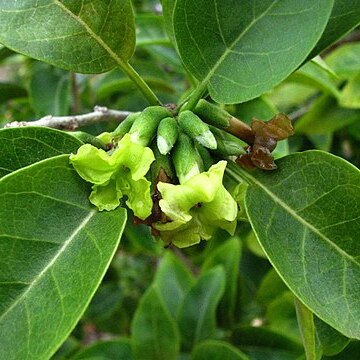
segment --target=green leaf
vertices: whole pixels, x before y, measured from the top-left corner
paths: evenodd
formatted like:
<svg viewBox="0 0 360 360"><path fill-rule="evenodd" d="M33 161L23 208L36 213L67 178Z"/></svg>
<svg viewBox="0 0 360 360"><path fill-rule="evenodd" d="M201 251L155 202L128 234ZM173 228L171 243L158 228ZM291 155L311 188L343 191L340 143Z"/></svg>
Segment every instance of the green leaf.
<svg viewBox="0 0 360 360"><path fill-rule="evenodd" d="M189 271L171 252L167 252L165 256L163 257L156 273L154 282L156 285L167 308L171 315L175 318L182 302L184 298L194 283L194 279L192 275Z"/></svg>
<svg viewBox="0 0 360 360"><path fill-rule="evenodd" d="M232 165L231 170L250 183L246 197L246 206L251 223L268 257L287 285L306 306L320 318L345 335L352 338L360 338L360 324L357 320L360 315L360 284L358 280L360 276L358 236L360 229L360 190L360 171L348 163L332 155L318 151L310 151L291 155L278 161L278 170L271 173L256 171L249 173Z"/></svg>
<svg viewBox="0 0 360 360"><path fill-rule="evenodd" d="M125 338L121 338L117 340L104 341L100 341L96 342L89 346L81 350L69 359L72 360L128 360L132 360L131 351L131 343L130 339Z"/></svg>
<svg viewBox="0 0 360 360"><path fill-rule="evenodd" d="M301 133L311 135L323 135L332 133L359 120L360 118L360 110L346 109L340 107L335 99L328 95L323 95L314 101L309 111L298 120L295 122L295 133Z"/></svg>
<svg viewBox="0 0 360 360"><path fill-rule="evenodd" d="M352 341L345 349L345 350L338 354L334 356L329 357L325 357L322 359L331 360L344 360L357 359L360 352L360 341Z"/></svg>
<svg viewBox="0 0 360 360"><path fill-rule="evenodd" d="M301 343L299 328L296 316L296 312L294 304L294 294L290 291L286 291L278 295L268 306L266 310L266 318L269 328L295 341L296 342Z"/></svg>
<svg viewBox="0 0 360 360"><path fill-rule="evenodd" d="M173 24L173 16L175 5L177 0L161 0L161 2L163 10L163 14L166 32L173 43L175 44L175 38Z"/></svg>
<svg viewBox="0 0 360 360"><path fill-rule="evenodd" d="M360 109L360 71L356 76L352 77L346 84L342 90L341 93L339 101L339 105L347 108L356 109Z"/></svg>
<svg viewBox="0 0 360 360"><path fill-rule="evenodd" d="M225 289L225 273L222 267L219 266L210 270L201 276L193 287L189 291L180 307L178 315L178 321L184 345L189 351L196 344L201 341L215 336L216 328L216 309Z"/></svg>
<svg viewBox="0 0 360 360"><path fill-rule="evenodd" d="M315 149L324 151L329 152L331 151L331 147L333 142L334 134L332 133L327 133L323 134L309 134L307 135L308 139L312 142L315 147Z"/></svg>
<svg viewBox="0 0 360 360"><path fill-rule="evenodd" d="M356 43L351 43L345 44L337 48L326 57L326 62L336 74L342 78L346 79L352 77L360 72L360 43L354 42Z"/></svg>
<svg viewBox="0 0 360 360"><path fill-rule="evenodd" d="M7 47L31 57L71 71L83 73L98 73L107 71L120 64L127 62L131 57L134 51L135 41L135 29L133 12L130 0L83 1L79 0L55 0L50 2L46 0L31 0L24 2L12 2L0 0L0 41Z"/></svg>
<svg viewBox="0 0 360 360"><path fill-rule="evenodd" d="M101 284L97 290L88 307L83 317L90 322L95 323L102 320L105 321L109 319L115 312L119 308L121 303L123 299L122 292L119 284L114 281L112 282L106 282Z"/></svg>
<svg viewBox="0 0 360 360"><path fill-rule="evenodd" d="M335 76L333 75L326 69L318 63L314 61L310 61L304 65L298 70L289 77L288 81L298 82L298 83L311 86L319 90L332 95L337 99L340 95L335 79L337 80Z"/></svg>
<svg viewBox="0 0 360 360"><path fill-rule="evenodd" d="M258 119L265 121L270 120L279 112L273 103L265 96L262 96L240 104L233 105L231 106L235 106L235 110L233 112L234 116L249 124L255 116Z"/></svg>
<svg viewBox="0 0 360 360"><path fill-rule="evenodd" d="M211 96L216 102L229 103L242 102L257 97L270 89L284 79L301 64L319 39L329 18L333 3L333 0L317 0L309 2L296 2L289 0L284 1L268 0L256 3L250 1L238 2L233 0L211 1L202 0L198 1L177 0L174 12L174 29L179 53L186 67L200 82L199 88L208 88Z"/></svg>
<svg viewBox="0 0 360 360"><path fill-rule="evenodd" d="M334 0L334 3L330 18L323 34L308 58L311 59L320 53L326 48L337 41L339 39L354 28L360 23L360 0Z"/></svg>
<svg viewBox="0 0 360 360"><path fill-rule="evenodd" d="M235 347L226 342L222 341L208 340L203 342L196 346L192 353L191 359L194 360L250 360L247 356Z"/></svg>
<svg viewBox="0 0 360 360"><path fill-rule="evenodd" d="M155 284L147 290L142 298L134 316L133 321L131 326L133 346L133 355L135 360L169 360L176 359L179 352L180 344L179 332L175 322L171 317L162 300L158 289Z"/></svg>
<svg viewBox="0 0 360 360"><path fill-rule="evenodd" d="M323 354L327 356L333 356L341 352L349 343L350 339L344 336L334 329L315 316L314 317L314 321L316 330L317 338L320 342Z"/></svg>
<svg viewBox="0 0 360 360"><path fill-rule="evenodd" d="M231 337L231 342L242 349L247 353L247 348L260 350L270 348L272 352L276 352L276 350L280 350L289 352L293 355L292 359L296 359L296 355L300 355L303 351L302 347L299 343L292 340L283 335L276 332L272 330L262 327L244 326L241 325L234 328ZM276 357L273 359L277 359Z"/></svg>
<svg viewBox="0 0 360 360"><path fill-rule="evenodd" d="M88 202L89 187L78 176L69 163L68 154L45 160L15 172L0 181L0 226L1 230L0 245L1 272L0 279L0 358L12 360L32 359L37 360L48 359L66 338L79 320L100 282L118 245L126 219L126 211L122 209L109 213L100 213L95 211Z"/></svg>
<svg viewBox="0 0 360 360"><path fill-rule="evenodd" d="M37 117L45 116L50 114L56 116L60 116L67 115L69 112L71 101L71 92L70 73L63 70L57 69L47 64L35 62L31 69L31 75L29 89L30 102L35 112Z"/></svg>
<svg viewBox="0 0 360 360"><path fill-rule="evenodd" d="M241 244L239 238L233 237L220 246L212 253L206 259L201 269L203 273L218 265L222 265L225 271L226 280L225 291L224 295L220 303L219 317L223 323L232 324L234 318L234 314L237 296L239 267L241 255Z"/></svg>
<svg viewBox="0 0 360 360"><path fill-rule="evenodd" d="M161 242L157 242L151 234L150 229L147 225L141 224L134 224L134 218L129 218L124 231L124 236L127 242L130 247L132 253L137 253L146 254L152 256L160 256L164 250Z"/></svg>
<svg viewBox="0 0 360 360"><path fill-rule="evenodd" d="M139 14L136 18L136 23L138 30L136 37L136 46L163 45L170 45L169 39L165 32L164 18L158 15L148 14Z"/></svg>
<svg viewBox="0 0 360 360"><path fill-rule="evenodd" d="M22 127L18 128L0 129L0 178L3 176L23 167L30 165L41 160L66 153L75 152L83 143L67 133L57 130L39 127Z"/></svg>
<svg viewBox="0 0 360 360"><path fill-rule="evenodd" d="M262 280L260 285L258 288L256 295L256 299L262 306L267 307L274 299L282 294L288 290L286 286L274 269L271 269L265 276Z"/></svg>

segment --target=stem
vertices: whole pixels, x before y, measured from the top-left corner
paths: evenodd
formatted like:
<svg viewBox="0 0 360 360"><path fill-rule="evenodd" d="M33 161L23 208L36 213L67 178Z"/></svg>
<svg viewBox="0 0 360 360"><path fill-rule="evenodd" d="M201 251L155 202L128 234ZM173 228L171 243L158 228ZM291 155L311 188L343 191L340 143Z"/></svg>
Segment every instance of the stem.
<svg viewBox="0 0 360 360"><path fill-rule="evenodd" d="M182 107L181 111L188 110L193 110L197 104L199 100L200 100L207 89L207 84L205 83L200 83L198 87L193 91L190 97L188 102Z"/></svg>
<svg viewBox="0 0 360 360"><path fill-rule="evenodd" d="M305 351L306 356L306 360L318 360L320 357L316 350L315 331L314 321L312 312L296 298L295 301L296 311L298 322L299 327Z"/></svg>
<svg viewBox="0 0 360 360"><path fill-rule="evenodd" d="M129 63L123 62L118 62L118 63L120 67L136 85L141 92L145 97L151 105L161 105L160 101L148 85L137 72Z"/></svg>
<svg viewBox="0 0 360 360"><path fill-rule="evenodd" d="M85 114L78 115L62 116L55 116L49 115L42 118L38 120L26 122L11 122L5 125L5 128L9 128L29 126L36 126L47 127L64 130L68 130L73 131L81 127L86 126L97 123L113 121L120 122L126 118L132 112L124 111L112 110L105 107L96 106L93 112Z"/></svg>

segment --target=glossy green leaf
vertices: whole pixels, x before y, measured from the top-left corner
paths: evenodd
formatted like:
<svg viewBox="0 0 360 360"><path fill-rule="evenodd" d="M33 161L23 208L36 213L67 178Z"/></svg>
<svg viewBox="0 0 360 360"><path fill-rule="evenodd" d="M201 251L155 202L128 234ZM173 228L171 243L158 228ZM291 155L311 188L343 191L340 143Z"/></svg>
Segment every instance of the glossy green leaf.
<svg viewBox="0 0 360 360"><path fill-rule="evenodd" d="M0 358L11 360L33 359L35 360L48 359L66 338L79 320L100 282L118 245L126 219L125 209L107 213L98 213L88 202L89 186L80 179L69 163L68 155L63 155L42 161L13 173L0 180L0 226L1 230L0 243L1 272L0 281Z"/></svg>
<svg viewBox="0 0 360 360"><path fill-rule="evenodd" d="M0 129L0 178L5 175L23 167L30 165L41 160L66 153L75 152L84 143L67 133L57 130L39 127L21 127L19 128Z"/></svg>
<svg viewBox="0 0 360 360"><path fill-rule="evenodd" d="M168 251L162 259L158 269L157 270L154 281L157 286L167 308L173 317L175 317L184 298L190 289L194 282L194 278L190 272L180 260L176 258L177 257Z"/></svg>
<svg viewBox="0 0 360 360"><path fill-rule="evenodd" d="M326 57L326 62L336 74L342 78L346 79L351 77L355 75L360 72L360 43L357 42L345 44L337 48Z"/></svg>
<svg viewBox="0 0 360 360"><path fill-rule="evenodd" d="M179 352L180 344L179 332L175 321L171 317L161 298L160 292L155 284L147 290L142 298L136 312L131 326L133 353L134 360L169 360L176 359Z"/></svg>
<svg viewBox="0 0 360 360"><path fill-rule="evenodd" d="M360 0L334 0L334 3L330 18L323 34L308 58L309 59L313 58L329 46L334 43L343 36L357 26L360 22Z"/></svg>
<svg viewBox="0 0 360 360"><path fill-rule="evenodd" d="M233 322L237 297L239 268L241 253L241 245L240 241L237 237L233 237L220 246L206 258L202 268L203 273L212 268L218 265L222 265L225 271L226 280L225 291L224 295L220 303L219 314L220 321L230 324Z"/></svg>
<svg viewBox="0 0 360 360"><path fill-rule="evenodd" d="M339 106L336 100L332 96L324 95L314 101L308 112L295 122L295 133L302 133L312 135L322 135L332 133L350 124L360 120L360 110L346 109Z"/></svg>
<svg viewBox="0 0 360 360"><path fill-rule="evenodd" d="M247 356L235 347L226 342L222 341L208 340L203 342L196 346L192 353L191 360L236 360L249 360L248 356Z"/></svg>
<svg viewBox="0 0 360 360"><path fill-rule="evenodd" d="M106 71L129 60L133 54L135 43L135 35L134 16L130 0L96 0L92 1L70 0L55 0L50 2L46 0L34 0L10 2L6 0L0 0L0 42L14 50L29 56L52 64L59 67L81 73L98 73Z"/></svg>
<svg viewBox="0 0 360 360"><path fill-rule="evenodd" d="M208 87L211 97L216 101L224 103L233 103L242 102L257 97L270 89L285 78L301 64L319 39L329 17L333 4L333 0L317 0L309 2L295 2L291 0L280 1L268 0L260 2L227 0L220 1L214 0L209 1L203 0L197 1L177 0L174 12L174 31L179 52L186 67L200 82L200 87Z"/></svg>
<svg viewBox="0 0 360 360"><path fill-rule="evenodd" d="M317 338L320 342L323 354L327 356L332 356L337 354L341 352L349 343L350 339L344 336L324 322L318 318L319 317L314 316L314 320Z"/></svg>
<svg viewBox="0 0 360 360"><path fill-rule="evenodd" d="M42 117L48 115L61 116L68 115L71 103L71 84L70 80L71 78L70 73L60 69L57 69L47 64L36 62L32 65L29 87L30 102L36 114L36 117Z"/></svg>
<svg viewBox="0 0 360 360"><path fill-rule="evenodd" d="M271 173L256 171L249 173L231 166L231 171L234 175L238 174L250 184L246 198L246 204L251 223L268 257L285 282L301 301L320 318L348 337L360 338L360 324L357 320L360 315L360 284L358 280L360 276L360 249L358 239L360 228L360 172L355 167L343 160L332 155L318 151L310 151L291 155L278 161L278 170Z"/></svg>
<svg viewBox="0 0 360 360"><path fill-rule="evenodd" d="M216 309L225 289L225 273L222 267L219 266L210 270L201 276L193 287L189 291L180 307L178 315L178 321L184 345L187 349L192 349L193 346L202 340L214 338L216 330Z"/></svg>
<svg viewBox="0 0 360 360"><path fill-rule="evenodd" d="M70 360L132 360L131 343L130 339L125 338L121 338L117 340L101 341L96 342L89 346L81 350L76 354L72 357L70 357Z"/></svg>

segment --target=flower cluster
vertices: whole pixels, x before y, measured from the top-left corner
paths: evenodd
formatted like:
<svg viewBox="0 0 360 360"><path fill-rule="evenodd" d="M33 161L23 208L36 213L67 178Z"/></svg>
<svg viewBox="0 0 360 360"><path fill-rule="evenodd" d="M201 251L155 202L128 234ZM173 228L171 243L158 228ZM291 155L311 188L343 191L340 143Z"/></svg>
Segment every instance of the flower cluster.
<svg viewBox="0 0 360 360"><path fill-rule="evenodd" d="M274 149L277 141L286 138L292 131L291 124L285 115L279 115L267 123L254 120L251 127L241 122L222 110L202 101L197 109L199 116L193 112L186 110L175 116L167 109L159 106L149 107L142 112L131 115L112 133L101 134L97 140L111 145L109 152L87 143L80 147L77 153L70 156L70 161L80 176L85 180L93 184L89 200L101 211L110 211L120 206L122 201L131 209L140 222L150 225L153 231L167 244L171 243L179 247L185 247L210 239L216 230L220 228L234 235L238 218L244 217L243 208L239 214L239 208L243 203L244 191L234 192L234 198L224 185L225 170L230 156L238 156L239 163L245 163L265 169L275 168L271 153ZM251 147L251 152L245 153L243 145L239 139L242 135ZM227 160L214 161L214 155Z"/></svg>

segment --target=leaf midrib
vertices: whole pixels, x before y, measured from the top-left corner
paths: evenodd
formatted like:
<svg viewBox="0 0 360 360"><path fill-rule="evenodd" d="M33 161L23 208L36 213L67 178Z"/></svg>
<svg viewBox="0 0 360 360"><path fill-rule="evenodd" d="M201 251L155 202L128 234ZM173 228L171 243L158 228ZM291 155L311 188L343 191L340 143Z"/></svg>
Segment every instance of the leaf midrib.
<svg viewBox="0 0 360 360"><path fill-rule="evenodd" d="M215 73L216 71L226 58L233 50L233 49L237 44L255 24L259 21L265 16L266 16L269 11L277 4L279 0L274 0L274 1L259 17L254 19L239 35L230 45L231 46L226 46L226 44L223 44L227 47L223 54L215 64L209 71L208 75L199 83L198 88L206 86Z"/></svg>
<svg viewBox="0 0 360 360"><path fill-rule="evenodd" d="M68 247L80 232L88 223L97 212L98 211L92 210L89 213L63 244L52 260L44 268L33 280L30 284L28 288L18 297L0 317L0 321L17 305L25 298L27 294L31 291L47 272L53 266L56 261Z"/></svg>
<svg viewBox="0 0 360 360"><path fill-rule="evenodd" d="M103 40L103 39L94 32L88 25L85 21L84 21L78 16L73 13L63 4L58 0L54 0L54 4L58 6L72 18L82 25L88 34L111 56L120 67L124 67L127 62L113 51Z"/></svg>
<svg viewBox="0 0 360 360"><path fill-rule="evenodd" d="M285 210L295 219L300 223L306 227L311 231L317 235L327 243L341 255L343 256L360 268L360 264L352 256L342 249L330 239L311 224L303 218L295 211L290 207L281 199L255 178L246 172L240 169L242 176L254 185L258 186L260 188L266 193L279 205ZM228 168L227 170L233 173L237 178L238 175Z"/></svg>

